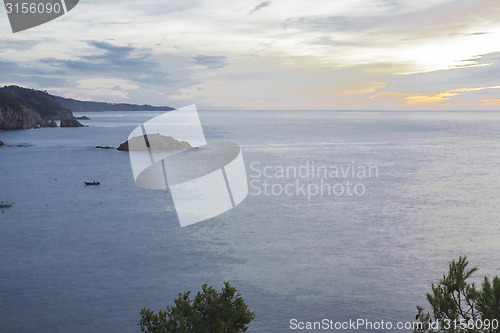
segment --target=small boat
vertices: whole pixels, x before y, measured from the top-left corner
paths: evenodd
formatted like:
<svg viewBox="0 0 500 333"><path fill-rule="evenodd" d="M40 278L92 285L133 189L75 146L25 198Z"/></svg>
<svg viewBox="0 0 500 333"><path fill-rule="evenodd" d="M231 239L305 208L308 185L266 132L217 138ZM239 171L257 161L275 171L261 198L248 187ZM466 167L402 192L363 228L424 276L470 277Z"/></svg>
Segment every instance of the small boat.
<svg viewBox="0 0 500 333"><path fill-rule="evenodd" d="M100 182L96 181L92 181L94 182L84 182L86 186L87 185L100 185Z"/></svg>
<svg viewBox="0 0 500 333"><path fill-rule="evenodd" d="M13 206L13 204L8 203L0 202L0 208L9 208Z"/></svg>

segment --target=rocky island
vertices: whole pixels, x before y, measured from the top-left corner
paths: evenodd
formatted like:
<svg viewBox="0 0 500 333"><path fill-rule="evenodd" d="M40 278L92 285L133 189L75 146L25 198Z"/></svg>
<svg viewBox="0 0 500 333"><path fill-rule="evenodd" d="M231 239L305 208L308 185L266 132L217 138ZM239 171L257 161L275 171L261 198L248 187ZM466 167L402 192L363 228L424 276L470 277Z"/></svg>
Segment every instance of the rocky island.
<svg viewBox="0 0 500 333"><path fill-rule="evenodd" d="M61 119L60 126L61 127L84 127L84 125L83 125L75 119Z"/></svg>
<svg viewBox="0 0 500 333"><path fill-rule="evenodd" d="M148 146L153 150L162 150L164 151L179 150L194 149L188 142L184 141L179 141L174 138L170 136L165 136L158 134L148 134L147 136L145 135L131 138L120 145L116 150L127 151L137 151L146 150Z"/></svg>

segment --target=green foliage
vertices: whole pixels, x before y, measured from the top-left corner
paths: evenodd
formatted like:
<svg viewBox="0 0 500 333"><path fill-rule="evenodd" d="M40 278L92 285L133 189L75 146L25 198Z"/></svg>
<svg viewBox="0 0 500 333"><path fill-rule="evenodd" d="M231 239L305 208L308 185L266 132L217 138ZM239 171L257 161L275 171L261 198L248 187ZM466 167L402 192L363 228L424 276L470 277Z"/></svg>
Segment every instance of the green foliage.
<svg viewBox="0 0 500 333"><path fill-rule="evenodd" d="M17 96L17 102L30 107L42 117L42 119L72 119L73 117L72 113L61 105L53 96L44 91L24 88L14 85L10 86L6 86L0 89L4 93Z"/></svg>
<svg viewBox="0 0 500 333"><path fill-rule="evenodd" d="M246 332L248 325L255 317L255 313L249 310L241 295L227 282L224 283L221 293L206 284L202 285L202 291L198 292L193 300L190 299L190 291L178 294L178 298L174 300L175 306L167 306L167 310L159 310L157 315L150 309L143 308L140 313L141 319L138 325L141 327L141 332L148 333L185 333Z"/></svg>
<svg viewBox="0 0 500 333"><path fill-rule="evenodd" d="M500 319L500 278L496 276L491 284L489 280L486 276L482 285L482 292L479 296L477 303L478 309L482 315L482 318L491 320L496 319Z"/></svg>
<svg viewBox="0 0 500 333"><path fill-rule="evenodd" d="M26 102L16 95L7 91L4 91L0 89L0 108L3 106L7 107L16 112L20 110L22 106L26 106Z"/></svg>
<svg viewBox="0 0 500 333"><path fill-rule="evenodd" d="M457 261L453 260L449 265L449 273L441 278L437 285L432 284L432 293L425 294L429 303L433 309L432 313L425 313L423 307L417 306L418 312L417 316L422 326L413 331L417 333L427 332L432 333L453 333L457 332L466 333L500 333L500 279L496 276L491 284L486 276L480 289L467 280L478 270L477 266L468 270L469 263L466 257L460 257Z"/></svg>

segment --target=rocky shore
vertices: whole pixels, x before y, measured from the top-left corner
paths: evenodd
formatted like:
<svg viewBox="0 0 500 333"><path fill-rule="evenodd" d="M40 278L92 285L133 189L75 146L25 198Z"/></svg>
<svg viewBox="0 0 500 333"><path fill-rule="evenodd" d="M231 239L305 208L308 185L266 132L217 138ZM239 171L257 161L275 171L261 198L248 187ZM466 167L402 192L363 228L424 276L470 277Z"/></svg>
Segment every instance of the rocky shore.
<svg viewBox="0 0 500 333"><path fill-rule="evenodd" d="M39 126L40 127L57 127L57 123L53 120L50 121L50 122L47 120L41 120Z"/></svg>
<svg viewBox="0 0 500 333"><path fill-rule="evenodd" d="M75 119L62 119L60 123L60 127L84 127L84 125L83 125Z"/></svg>
<svg viewBox="0 0 500 333"><path fill-rule="evenodd" d="M7 105L0 105L0 129L25 129L34 128L38 126L42 120L39 114L32 109L24 105L20 104L14 107Z"/></svg>

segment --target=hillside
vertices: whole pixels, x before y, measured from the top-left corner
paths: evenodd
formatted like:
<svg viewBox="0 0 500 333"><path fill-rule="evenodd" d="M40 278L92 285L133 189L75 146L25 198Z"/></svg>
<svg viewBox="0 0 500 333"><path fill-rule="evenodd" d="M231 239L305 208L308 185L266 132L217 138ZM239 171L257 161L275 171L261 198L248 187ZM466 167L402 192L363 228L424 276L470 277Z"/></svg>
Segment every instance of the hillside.
<svg viewBox="0 0 500 333"><path fill-rule="evenodd" d="M78 127L82 126L74 117L71 111L65 108L51 95L46 92L14 86L6 86L0 89L0 129L25 129L41 127L57 127L55 120L61 120L61 126L66 127Z"/></svg>
<svg viewBox="0 0 500 333"><path fill-rule="evenodd" d="M4 90L0 89L0 129L27 129L36 127L41 121L41 116L22 99L16 95Z"/></svg>
<svg viewBox="0 0 500 333"><path fill-rule="evenodd" d="M18 86L13 85L0 88L1 91L13 94L19 97L24 103L26 105L32 108L35 112L39 114L42 119L47 120L75 119L72 112L60 104L55 97L46 92L32 89L23 88Z"/></svg>
<svg viewBox="0 0 500 333"><path fill-rule="evenodd" d="M83 126L75 118L72 112L122 111L170 111L175 109L168 106L157 107L149 105L136 105L130 104L81 101L52 95L44 91L37 90L20 87L15 85L0 87L0 129L24 129L40 127L56 127L57 125L53 120L61 120L61 127L78 127Z"/></svg>
<svg viewBox="0 0 500 333"><path fill-rule="evenodd" d="M92 101L83 101L72 99L56 96L54 96L57 101L63 106L73 112L89 112L112 111L170 111L175 109L168 106L162 106L158 107L149 105L139 105L119 103L94 102Z"/></svg>

